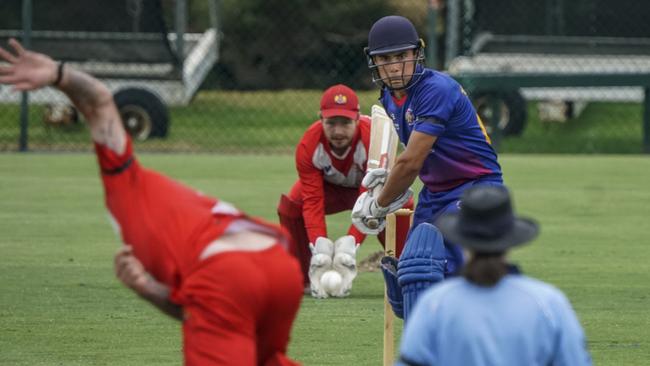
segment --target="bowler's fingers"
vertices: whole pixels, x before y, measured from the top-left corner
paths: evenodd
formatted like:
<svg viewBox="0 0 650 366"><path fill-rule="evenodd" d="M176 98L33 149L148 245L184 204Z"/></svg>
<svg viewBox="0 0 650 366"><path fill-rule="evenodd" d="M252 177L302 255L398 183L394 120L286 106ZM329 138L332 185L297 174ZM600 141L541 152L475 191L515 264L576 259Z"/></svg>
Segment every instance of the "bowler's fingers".
<svg viewBox="0 0 650 366"><path fill-rule="evenodd" d="M0 83L5 84L15 84L20 81L20 79L14 75L4 75L0 76Z"/></svg>
<svg viewBox="0 0 650 366"><path fill-rule="evenodd" d="M0 59L1 59L10 63L13 64L17 63L18 60L17 57L12 54L6 50L4 48L0 47Z"/></svg>
<svg viewBox="0 0 650 366"><path fill-rule="evenodd" d="M119 251L116 256L115 269L117 278L127 286L138 291L146 285L148 278L148 274L141 263L136 257L132 255L132 249L129 247Z"/></svg>
<svg viewBox="0 0 650 366"><path fill-rule="evenodd" d="M19 58L21 56L26 52L22 45L14 38L11 38L9 41L9 45L13 48Z"/></svg>
<svg viewBox="0 0 650 366"><path fill-rule="evenodd" d="M129 269L134 266L134 262L138 260L133 256L132 247L128 246L124 246L119 249L115 256L114 260L115 272L117 277L121 279L121 278L129 275L127 274L133 270Z"/></svg>
<svg viewBox="0 0 650 366"><path fill-rule="evenodd" d="M0 84L12 85L12 92L19 92L31 90L35 89L35 86L31 82L27 80L23 77L15 75L16 74L10 73L13 71L1 70L5 68L0 68Z"/></svg>
<svg viewBox="0 0 650 366"><path fill-rule="evenodd" d="M118 260L119 261L124 257L130 255L132 255L132 247L125 245L126 246L121 246L116 253L114 257L114 262L117 267Z"/></svg>
<svg viewBox="0 0 650 366"><path fill-rule="evenodd" d="M133 250L132 246L128 245L124 245L120 247L116 253L115 257L126 255L132 255L133 251Z"/></svg>
<svg viewBox="0 0 650 366"><path fill-rule="evenodd" d="M21 83L17 83L13 85L13 91L17 92L28 91L34 89L34 88L32 84L27 82L23 82Z"/></svg>
<svg viewBox="0 0 650 366"><path fill-rule="evenodd" d="M8 75L12 74L14 70L13 66L0 66L0 75Z"/></svg>
<svg viewBox="0 0 650 366"><path fill-rule="evenodd" d="M138 289L146 284L147 274L137 260L137 259L131 257L126 259L119 264L119 267L116 268L116 277L124 284L128 287L134 289Z"/></svg>

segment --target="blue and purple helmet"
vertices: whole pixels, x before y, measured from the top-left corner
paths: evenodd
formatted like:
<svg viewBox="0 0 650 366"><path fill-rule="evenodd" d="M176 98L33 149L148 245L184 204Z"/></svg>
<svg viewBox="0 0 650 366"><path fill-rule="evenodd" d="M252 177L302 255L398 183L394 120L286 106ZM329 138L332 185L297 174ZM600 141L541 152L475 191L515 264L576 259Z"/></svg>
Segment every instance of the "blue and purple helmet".
<svg viewBox="0 0 650 366"><path fill-rule="evenodd" d="M391 89L390 81L387 81L381 78L378 68L388 63L377 65L373 57L379 55L393 53L397 53L408 50L414 50L416 54L414 58L399 62L414 62L415 65L413 74L407 75L402 75L402 78L409 81L401 84L405 86L396 89L407 89L416 83L420 78L424 71L422 65L424 58L424 42L420 39L414 26L407 18L400 16L393 15L384 17L374 23L368 35L368 45L364 50L368 60L368 65L372 72L373 82L382 84Z"/></svg>

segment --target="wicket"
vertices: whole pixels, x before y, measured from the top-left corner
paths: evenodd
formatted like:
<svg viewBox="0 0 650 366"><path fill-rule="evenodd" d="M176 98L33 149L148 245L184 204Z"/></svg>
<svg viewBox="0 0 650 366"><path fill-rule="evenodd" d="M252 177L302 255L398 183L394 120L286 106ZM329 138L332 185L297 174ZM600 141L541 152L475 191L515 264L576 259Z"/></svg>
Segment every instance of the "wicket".
<svg viewBox="0 0 650 366"><path fill-rule="evenodd" d="M383 366L394 365L394 328L393 324L394 320L394 316L390 305L388 301L387 293L385 291L384 298L384 323L383 346ZM412 224L413 216L413 211L409 209L400 209L392 213L387 215L386 219L385 240L385 256L396 256L396 216L409 216Z"/></svg>

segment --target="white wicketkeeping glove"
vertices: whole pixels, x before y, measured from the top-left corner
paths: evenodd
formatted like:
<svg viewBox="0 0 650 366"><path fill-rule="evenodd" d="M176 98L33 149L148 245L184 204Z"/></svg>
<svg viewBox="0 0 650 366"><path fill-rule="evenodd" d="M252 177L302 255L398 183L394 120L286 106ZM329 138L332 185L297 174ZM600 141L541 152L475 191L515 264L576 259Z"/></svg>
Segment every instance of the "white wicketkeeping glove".
<svg viewBox="0 0 650 366"><path fill-rule="evenodd" d="M357 275L356 254L359 244L357 244L354 236L346 235L336 240L334 244L334 249L333 268L342 276L342 283L339 291L329 294L336 297L344 297L349 295L353 281Z"/></svg>
<svg viewBox="0 0 650 366"><path fill-rule="evenodd" d="M332 265L334 252L334 244L330 239L323 237L317 237L315 244L310 242L310 247L312 254L310 263L309 274L311 293L312 296L318 298L327 298L328 294L327 293L321 284L321 276L327 271L332 269Z"/></svg>

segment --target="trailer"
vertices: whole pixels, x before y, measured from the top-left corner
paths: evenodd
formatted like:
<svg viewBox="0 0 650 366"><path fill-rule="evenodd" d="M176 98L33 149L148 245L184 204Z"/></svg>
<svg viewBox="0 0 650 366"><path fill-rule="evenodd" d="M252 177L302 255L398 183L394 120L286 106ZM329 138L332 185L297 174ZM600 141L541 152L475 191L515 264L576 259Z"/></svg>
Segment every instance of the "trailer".
<svg viewBox="0 0 650 366"><path fill-rule="evenodd" d="M564 0L545 0L531 3L514 0L502 0L498 5L488 2L473 0L449 0L447 4L444 64L450 75L465 82L473 81L471 97L479 114L491 124L487 129L495 129L506 135L519 135L524 129L527 117L527 101L538 101L540 117L567 119L573 117L589 102L640 102L646 100L645 83L641 78L650 72L650 40L647 36L650 29L644 15L650 7L644 2L613 3L605 0L593 0L589 2L575 2ZM492 82L500 75L508 82L521 81L523 85L517 88ZM629 79L630 75L640 75L640 81L636 85ZM574 80L581 85L570 86L564 79ZM499 116L498 122L493 119L495 115Z"/></svg>
<svg viewBox="0 0 650 366"><path fill-rule="evenodd" d="M54 29L30 31L31 48L93 75L105 83L113 94L127 131L136 139L163 138L168 135L170 128L169 106L181 106L189 103L214 65L218 61L220 40L217 0L208 0L209 15L209 27L201 32L187 32L187 0L175 0L173 15L176 30L167 31L161 0L131 0L111 6L123 6L123 12L131 29L112 29L110 24L89 26L92 30L62 30ZM46 105L44 120L54 125L74 122L78 115L64 94L52 87L30 93L29 103ZM0 87L0 103L20 103L21 94ZM25 31L16 29L0 29L0 42L5 43L11 37L22 39ZM87 2L78 0L65 3L73 14L75 10L88 12ZM93 22L113 23L114 19L98 16ZM35 8L33 12L42 10Z"/></svg>

